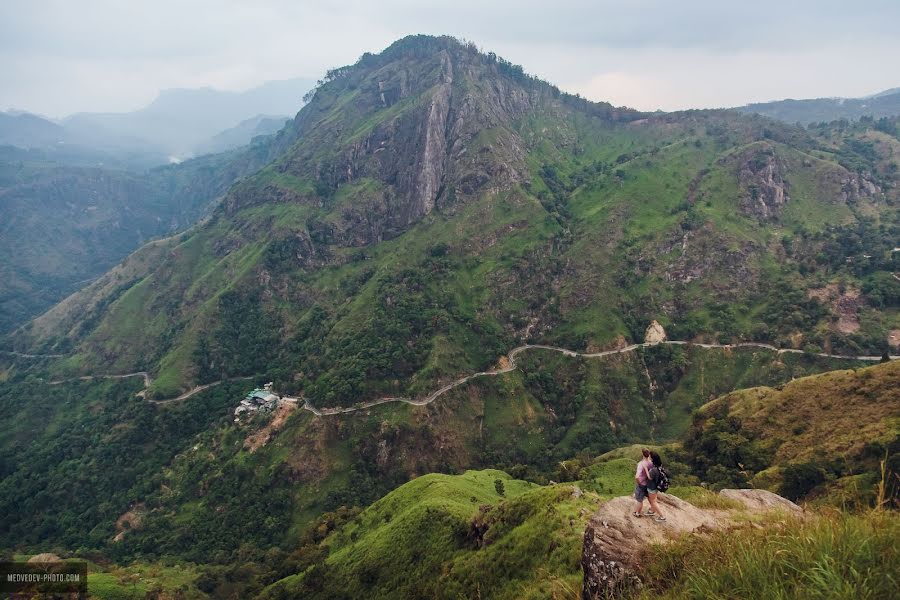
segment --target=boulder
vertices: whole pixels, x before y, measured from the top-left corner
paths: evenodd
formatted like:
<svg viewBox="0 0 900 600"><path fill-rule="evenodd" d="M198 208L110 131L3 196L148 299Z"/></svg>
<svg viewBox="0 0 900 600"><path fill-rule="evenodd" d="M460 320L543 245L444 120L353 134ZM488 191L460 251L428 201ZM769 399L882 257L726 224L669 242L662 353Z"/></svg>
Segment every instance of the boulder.
<svg viewBox="0 0 900 600"><path fill-rule="evenodd" d="M804 512L802 508L794 503L778 495L763 489L724 489L720 491L720 496L737 501L753 512L759 512L780 511L797 514Z"/></svg>
<svg viewBox="0 0 900 600"><path fill-rule="evenodd" d="M631 516L634 500L630 497L617 497L603 504L588 523L585 531L582 558L582 567L584 572L583 599L605 598L621 594L641 587L640 577L636 574L640 550L651 544L665 543L681 534L702 530L714 529L717 525L716 519L704 511L674 496L660 493L658 497L659 504L667 519L661 523L650 517L638 518Z"/></svg>
<svg viewBox="0 0 900 600"><path fill-rule="evenodd" d="M58 562L62 560L59 556L52 553L42 553L35 555L28 559L27 563L37 563Z"/></svg>
<svg viewBox="0 0 900 600"><path fill-rule="evenodd" d="M668 543L682 536L734 527L741 521L734 520L731 510L704 510L672 495L659 493L658 501L667 521L657 521L652 517L635 517L631 515L634 500L630 497L617 497L603 504L591 518L585 530L581 562L584 575L582 597L586 600L627 596L642 587L641 572L641 551L651 545ZM744 508L734 511L743 518L748 513L778 512L790 516L802 516L802 509L794 503L768 491L755 490L722 490L721 496L739 502Z"/></svg>

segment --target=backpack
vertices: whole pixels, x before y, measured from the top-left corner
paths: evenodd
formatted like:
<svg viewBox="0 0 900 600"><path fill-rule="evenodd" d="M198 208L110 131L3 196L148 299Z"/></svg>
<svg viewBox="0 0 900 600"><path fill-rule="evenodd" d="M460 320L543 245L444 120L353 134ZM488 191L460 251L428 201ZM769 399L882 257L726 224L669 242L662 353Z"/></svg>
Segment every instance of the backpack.
<svg viewBox="0 0 900 600"><path fill-rule="evenodd" d="M658 469L659 475L657 481L657 488L659 492L666 492L670 486L670 482L668 474L661 465Z"/></svg>

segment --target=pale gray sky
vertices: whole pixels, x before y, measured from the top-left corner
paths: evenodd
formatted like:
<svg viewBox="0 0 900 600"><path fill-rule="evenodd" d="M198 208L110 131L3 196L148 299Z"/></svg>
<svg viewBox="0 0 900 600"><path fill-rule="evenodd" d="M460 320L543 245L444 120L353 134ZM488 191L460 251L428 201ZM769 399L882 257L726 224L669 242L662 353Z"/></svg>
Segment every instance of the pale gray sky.
<svg viewBox="0 0 900 600"><path fill-rule="evenodd" d="M573 93L647 110L729 106L788 97L861 96L900 85L900 1L790 0L742 2L723 0L557 0L550 2L498 0L335 0L318 2L293 0L3 0L0 4L0 108L21 108L55 117L81 111L129 111L148 104L160 89L210 87L233 90L247 89L268 80L320 76L327 68L352 63L365 51L378 52L396 39L412 33L448 34L468 39Z"/></svg>

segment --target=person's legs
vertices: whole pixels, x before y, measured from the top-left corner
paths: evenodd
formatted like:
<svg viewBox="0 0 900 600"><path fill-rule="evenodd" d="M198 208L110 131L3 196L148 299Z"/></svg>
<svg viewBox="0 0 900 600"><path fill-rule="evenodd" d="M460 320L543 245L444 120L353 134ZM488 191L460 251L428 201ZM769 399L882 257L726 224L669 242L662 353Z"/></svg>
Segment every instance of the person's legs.
<svg viewBox="0 0 900 600"><path fill-rule="evenodd" d="M646 487L638 485L636 485L634 492L635 504L633 512L633 515L640 516L643 509L643 503L646 496Z"/></svg>
<svg viewBox="0 0 900 600"><path fill-rule="evenodd" d="M658 520L663 520L666 518L660 510L657 501L657 494L654 490L654 492L649 492L648 495L649 504L656 515Z"/></svg>

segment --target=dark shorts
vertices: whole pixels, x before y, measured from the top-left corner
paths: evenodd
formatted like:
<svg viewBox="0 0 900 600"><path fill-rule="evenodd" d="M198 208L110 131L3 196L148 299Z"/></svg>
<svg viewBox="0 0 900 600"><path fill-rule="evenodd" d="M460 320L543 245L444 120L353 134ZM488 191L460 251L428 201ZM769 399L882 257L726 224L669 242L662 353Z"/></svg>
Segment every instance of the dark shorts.
<svg viewBox="0 0 900 600"><path fill-rule="evenodd" d="M647 498L648 492L647 486L637 484L635 485L634 496L635 500L640 502Z"/></svg>

